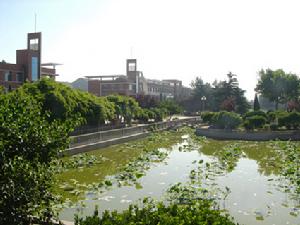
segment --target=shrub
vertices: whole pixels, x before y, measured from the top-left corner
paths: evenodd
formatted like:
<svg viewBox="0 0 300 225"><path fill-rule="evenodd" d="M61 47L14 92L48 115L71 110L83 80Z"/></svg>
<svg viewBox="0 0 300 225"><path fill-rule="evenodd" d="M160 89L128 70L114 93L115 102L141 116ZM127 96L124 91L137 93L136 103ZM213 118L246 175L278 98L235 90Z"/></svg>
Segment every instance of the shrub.
<svg viewBox="0 0 300 225"><path fill-rule="evenodd" d="M231 112L222 111L222 112L215 113L211 121L212 125L216 127L216 128L225 129L233 129L238 127L242 122L242 120L239 114Z"/></svg>
<svg viewBox="0 0 300 225"><path fill-rule="evenodd" d="M270 124L270 129L274 131L277 130L278 130L278 125L276 124Z"/></svg>
<svg viewBox="0 0 300 225"><path fill-rule="evenodd" d="M136 119L140 120L138 121L144 123L148 123L148 120L153 118L154 116L153 117L153 112L147 109L141 109L139 113L136 117Z"/></svg>
<svg viewBox="0 0 300 225"><path fill-rule="evenodd" d="M295 129L297 129L299 127L300 123L300 113L294 111L294 112L289 113L289 120L290 126L291 126Z"/></svg>
<svg viewBox="0 0 300 225"><path fill-rule="evenodd" d="M212 209L212 202L208 200L200 200L188 205L182 205L174 204L166 205L162 203L156 203L151 202L146 204L140 208L136 205L130 205L128 209L122 212L112 211L114 212L105 211L100 218L98 214L97 209L93 216L86 217L85 219L79 218L77 215L75 218L75 225L97 225L101 224L110 225L139 224L151 225L154 224L182 224L205 225L212 224L233 225L234 223L227 215L223 215L220 210L216 210Z"/></svg>
<svg viewBox="0 0 300 225"><path fill-rule="evenodd" d="M215 114L214 112L203 112L201 113L201 117L203 121L203 122L207 123L211 123L211 121L213 117Z"/></svg>
<svg viewBox="0 0 300 225"><path fill-rule="evenodd" d="M252 111L248 112L243 115L243 119L246 120L248 118L255 116L261 116L265 118L266 120L267 118L267 114L265 112L261 111Z"/></svg>
<svg viewBox="0 0 300 225"><path fill-rule="evenodd" d="M52 178L53 172L51 165L52 160L56 158L60 150L64 150L68 145L68 134L75 125L68 122L54 121L50 123L48 120L48 114L42 111L42 106L31 97L25 94L20 89L0 97L0 172L0 224L31 224L31 219L33 216L42 221L48 221L53 214L51 206L55 198L51 193Z"/></svg>
<svg viewBox="0 0 300 225"><path fill-rule="evenodd" d="M151 111L153 112L154 116L154 117L155 122L159 122L164 120L163 119L167 116L167 110L164 108L152 108Z"/></svg>
<svg viewBox="0 0 300 225"><path fill-rule="evenodd" d="M244 123L244 127L247 129L262 128L266 123L266 118L262 116L255 115L255 116L250 117L245 120Z"/></svg>
<svg viewBox="0 0 300 225"><path fill-rule="evenodd" d="M81 120L82 123L86 123L92 125L104 124L106 120L111 120L115 112L114 109L114 105L105 98L100 98L93 95L89 93L74 89L63 84L56 82L51 79L44 78L36 82L24 84L20 89L41 103L41 108L43 113L50 112L49 117L46 119L51 122L55 120L66 120L71 118L75 121Z"/></svg>
<svg viewBox="0 0 300 225"><path fill-rule="evenodd" d="M183 110L182 107L173 100L168 99L168 100L161 101L159 104L158 108L165 109L168 114L171 115L182 113Z"/></svg>
<svg viewBox="0 0 300 225"><path fill-rule="evenodd" d="M127 124L131 125L131 122L132 118L136 118L139 114L141 110L141 109L136 101L136 100L131 97L118 95L110 95L105 98L110 102L113 103L114 107L115 115L115 122L116 120L119 124L121 121L123 117L124 119L124 120Z"/></svg>
<svg viewBox="0 0 300 225"><path fill-rule="evenodd" d="M272 111L268 111L267 114L267 119L269 123L271 123L275 121L277 116L276 117L276 113Z"/></svg>
<svg viewBox="0 0 300 225"><path fill-rule="evenodd" d="M300 113L295 112L287 113L288 112L283 113L281 112L278 117L278 126L280 127L284 126L288 129L295 128L293 129L297 129L299 127L300 123Z"/></svg>

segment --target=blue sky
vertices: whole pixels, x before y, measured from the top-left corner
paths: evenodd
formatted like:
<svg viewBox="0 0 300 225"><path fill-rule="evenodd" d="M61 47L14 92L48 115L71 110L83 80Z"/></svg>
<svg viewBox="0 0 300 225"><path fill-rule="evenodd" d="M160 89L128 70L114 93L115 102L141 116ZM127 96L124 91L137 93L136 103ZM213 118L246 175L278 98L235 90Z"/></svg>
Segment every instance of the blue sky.
<svg viewBox="0 0 300 225"><path fill-rule="evenodd" d="M34 31L34 15L37 14L37 31L41 31L43 35L42 62L56 62L64 64L57 71L60 75L59 80L70 81L88 75L125 74L125 59L132 57L138 59L138 69L142 71L147 78L162 79L181 79L187 86L196 76L200 76L206 81L211 82L216 79L224 79L229 71L237 74L242 88L247 90L247 97L252 100L257 79L257 72L262 68L269 68L274 69L281 68L289 72L300 74L300 39L299 24L300 18L298 0L122 0L0 0L0 58L15 64L15 50L26 48L26 34Z"/></svg>

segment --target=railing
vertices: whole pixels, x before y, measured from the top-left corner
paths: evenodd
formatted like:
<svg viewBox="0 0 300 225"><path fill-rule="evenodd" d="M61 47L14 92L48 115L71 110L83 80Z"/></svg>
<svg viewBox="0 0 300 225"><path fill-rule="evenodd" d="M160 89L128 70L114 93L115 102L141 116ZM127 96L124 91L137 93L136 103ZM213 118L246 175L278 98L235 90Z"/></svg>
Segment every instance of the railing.
<svg viewBox="0 0 300 225"><path fill-rule="evenodd" d="M106 131L102 131L91 133L74 136L71 137L71 139L70 148L88 144L90 144L113 139L120 138L133 135L144 133L154 128L159 130L163 130L172 127L181 125L185 123L194 123L200 120L196 117L192 117L194 118L177 119L179 120L161 122L143 125L132 127L117 129L110 130Z"/></svg>
<svg viewBox="0 0 300 225"><path fill-rule="evenodd" d="M81 126L77 128L72 132L71 131L70 136L75 136L84 134L93 133L101 131L105 131L115 129L125 128L125 124L123 122L122 124L116 125L109 124L97 126L89 126L87 125Z"/></svg>

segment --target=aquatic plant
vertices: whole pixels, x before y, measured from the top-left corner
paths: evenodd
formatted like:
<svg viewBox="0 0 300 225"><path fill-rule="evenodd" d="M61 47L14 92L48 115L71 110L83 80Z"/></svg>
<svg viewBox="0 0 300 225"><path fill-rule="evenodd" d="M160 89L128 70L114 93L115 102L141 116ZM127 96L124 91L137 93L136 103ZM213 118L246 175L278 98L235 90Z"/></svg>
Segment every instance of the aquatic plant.
<svg viewBox="0 0 300 225"><path fill-rule="evenodd" d="M64 158L58 161L57 187L54 191L65 199L70 198L73 202L83 197L85 192L94 193L101 193L112 186L116 185L120 186L127 185L134 185L139 188L138 179L144 176L146 170L150 167L151 163L163 161L167 156L167 151L162 151L158 148L167 148L182 140L181 137L188 129L191 133L191 128L186 128L177 132L169 131L159 132L155 132L147 138L135 141L113 146L96 151ZM106 185L110 183L103 182L107 180L110 181L112 185ZM77 182L73 183L75 179Z"/></svg>
<svg viewBox="0 0 300 225"><path fill-rule="evenodd" d="M297 195L296 196L299 200L300 188L300 149L298 145L296 143L288 141L286 142L281 142L279 141L274 144L278 147L277 149L277 153L280 154L283 163L281 164L280 169L281 180L280 187L284 189L287 192L289 192Z"/></svg>
<svg viewBox="0 0 300 225"><path fill-rule="evenodd" d="M68 160L61 159L57 160L57 169L61 172L64 170L81 168L88 167L98 164L102 163L104 161L108 160L108 159L100 155L97 156L89 154L83 153L82 154L74 155L68 158Z"/></svg>
<svg viewBox="0 0 300 225"><path fill-rule="evenodd" d="M172 204L167 204L160 202L155 202L150 199L145 199L141 208L139 205L130 205L127 210L122 212L112 211L105 211L100 217L96 208L93 216L86 217L85 219L75 216L75 225L96 225L100 224L113 225L136 224L154 225L155 224L170 225L177 224L196 225L200 224L202 225L215 224L230 225L234 224L233 219L229 217L229 215L224 215L220 210L212 209L213 202L208 200L202 200L194 201L190 204L186 205Z"/></svg>
<svg viewBox="0 0 300 225"><path fill-rule="evenodd" d="M235 168L236 164L242 155L242 151L239 144L237 143L230 143L232 144L225 145L221 150L215 151L214 155L216 156L219 161L220 165L220 167L228 172L230 172Z"/></svg>

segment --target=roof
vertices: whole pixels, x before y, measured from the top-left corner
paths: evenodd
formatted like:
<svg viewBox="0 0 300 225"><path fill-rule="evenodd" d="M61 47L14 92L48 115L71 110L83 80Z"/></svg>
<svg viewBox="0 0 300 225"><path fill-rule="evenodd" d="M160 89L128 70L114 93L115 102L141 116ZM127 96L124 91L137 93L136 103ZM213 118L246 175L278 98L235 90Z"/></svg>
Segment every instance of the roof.
<svg viewBox="0 0 300 225"><path fill-rule="evenodd" d="M62 65L64 64L49 62L51 63L44 63L40 65L42 66L55 66Z"/></svg>
<svg viewBox="0 0 300 225"><path fill-rule="evenodd" d="M114 78L119 77L123 77L126 75L100 75L98 76L84 76L87 78Z"/></svg>

